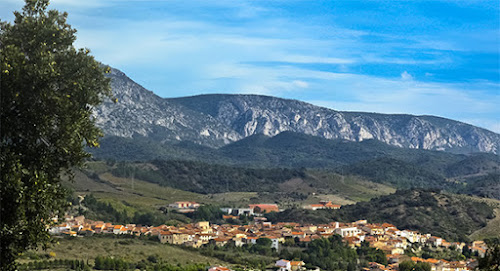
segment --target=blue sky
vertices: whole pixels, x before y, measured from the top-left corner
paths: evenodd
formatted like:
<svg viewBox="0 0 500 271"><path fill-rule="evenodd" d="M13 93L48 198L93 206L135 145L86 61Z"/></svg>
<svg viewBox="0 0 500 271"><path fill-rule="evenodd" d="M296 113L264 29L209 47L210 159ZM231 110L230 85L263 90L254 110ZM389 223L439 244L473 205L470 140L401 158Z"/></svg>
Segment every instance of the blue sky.
<svg viewBox="0 0 500 271"><path fill-rule="evenodd" d="M88 47L97 59L123 71L137 82L163 97L174 97L210 93L251 93L298 99L338 110L437 115L462 121L500 132L500 8L498 1L346 1L242 0L220 1L158 1L54 0L50 7L69 12L69 23L78 30L77 47ZM17 0L1 0L0 5L0 19L12 21L11 11L20 9L24 2Z"/></svg>

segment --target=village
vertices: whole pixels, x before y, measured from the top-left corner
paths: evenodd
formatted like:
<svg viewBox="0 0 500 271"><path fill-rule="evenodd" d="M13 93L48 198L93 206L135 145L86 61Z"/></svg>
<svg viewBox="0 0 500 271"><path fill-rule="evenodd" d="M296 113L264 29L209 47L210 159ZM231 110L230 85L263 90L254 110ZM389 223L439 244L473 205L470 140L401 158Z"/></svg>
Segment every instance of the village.
<svg viewBox="0 0 500 271"><path fill-rule="evenodd" d="M222 217L226 220L236 218L240 215L253 216L253 222L246 225L212 224L207 221L203 221L175 226L164 225L156 226L134 225L136 224L116 225L102 221L94 221L87 219L83 216L66 216L63 223L50 228L49 232L54 235L85 237L96 234L103 234L149 236L157 236L160 243L198 248L208 244L213 244L217 246L224 246L230 243L237 247L257 244L257 240L263 238L270 239L270 247L278 251L284 246L286 240L291 238L300 242L307 243L320 238L327 238L334 235L339 235L348 246L355 248L366 242L372 247L382 250L387 257L388 265L372 262L363 270L399 270L398 266L402 261L425 262L430 264L433 271L453 271L472 270L477 264L477 260L469 259L461 261L448 261L441 259L411 257L404 254L405 250L411 247L417 247L430 246L443 249L454 248L460 251L466 247L482 258L485 254L487 247L483 241L475 241L469 247L465 243L449 242L442 238L409 230L402 230L389 223L368 223L365 219L349 223L331 222L327 224L313 225L302 225L294 222L270 223L262 214L281 211L276 204L253 204L245 208L221 208L227 214ZM282 259L276 262L275 267L281 271L305 270L305 262L298 260L293 260ZM168 206L182 212L191 212L198 208L199 204L192 202L176 202ZM341 208L329 202L321 202L304 208ZM213 267L209 270L231 270L224 267Z"/></svg>

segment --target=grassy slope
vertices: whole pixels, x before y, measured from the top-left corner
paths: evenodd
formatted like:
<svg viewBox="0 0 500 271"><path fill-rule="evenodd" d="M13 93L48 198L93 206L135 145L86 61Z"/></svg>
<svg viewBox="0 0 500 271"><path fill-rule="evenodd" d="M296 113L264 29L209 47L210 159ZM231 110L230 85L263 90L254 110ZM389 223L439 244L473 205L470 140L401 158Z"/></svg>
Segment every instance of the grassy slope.
<svg viewBox="0 0 500 271"><path fill-rule="evenodd" d="M96 256L112 256L116 258L121 258L127 261L133 262L137 262L150 256L154 256L170 262L174 264L203 263L228 265L226 262L213 258L204 256L194 251L190 251L174 246L159 243L158 241L154 241L138 239L129 239L106 237L82 237L84 238L62 239L56 239L59 243L53 245L45 251L40 250L28 253L27 254L34 253L42 257L51 252L57 253L55 259L69 259L88 260L92 263ZM24 259L19 262L29 261Z"/></svg>
<svg viewBox="0 0 500 271"><path fill-rule="evenodd" d="M104 169L99 171L99 179L91 178L79 171L76 171L75 182L65 184L72 187L76 195L94 194L96 198L112 203L118 209L126 208L129 213L133 213L137 210L143 210L166 205L172 202L182 200L192 200L207 203L211 202L208 196L175 189L168 187L163 187L147 182L135 179L119 178L112 175L106 171L109 169ZM105 163L97 162L92 162L89 166L93 167L97 165L101 167Z"/></svg>
<svg viewBox="0 0 500 271"><path fill-rule="evenodd" d="M100 178L108 181L119 188L119 193L112 193L118 195L120 199L123 198L135 205L151 206L152 205L166 205L164 204L188 199L189 200L201 202L209 202L211 201L207 196L168 187L164 187L151 183L132 178L122 178L116 177L109 173L105 173L99 176L102 177ZM104 197L109 197L109 195L101 195Z"/></svg>
<svg viewBox="0 0 500 271"><path fill-rule="evenodd" d="M367 201L375 197L394 193L396 190L392 187L383 184L371 182L355 176L343 176L333 173L321 171L309 171L308 173L311 178L312 179L308 182L318 189L318 192L326 192L320 194L331 194L341 196L347 200L352 202Z"/></svg>
<svg viewBox="0 0 500 271"><path fill-rule="evenodd" d="M495 218L491 220L487 223L486 227L480 229L472 233L469 237L473 240L481 240L486 238L499 237L500 235L500 200L482 198L469 196L461 196L467 199L484 202L495 208Z"/></svg>

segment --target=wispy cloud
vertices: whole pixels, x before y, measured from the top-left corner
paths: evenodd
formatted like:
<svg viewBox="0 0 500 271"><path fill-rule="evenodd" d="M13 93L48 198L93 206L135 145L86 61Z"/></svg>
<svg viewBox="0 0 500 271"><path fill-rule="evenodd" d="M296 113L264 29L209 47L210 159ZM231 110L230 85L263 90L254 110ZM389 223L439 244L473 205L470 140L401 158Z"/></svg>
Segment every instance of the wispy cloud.
<svg viewBox="0 0 500 271"><path fill-rule="evenodd" d="M358 60L352 59L343 58L323 57L316 56L294 55L287 55L289 56L284 56L278 59L274 59L272 58L268 60L273 61L285 62L294 63L308 63L329 64L351 64L357 61Z"/></svg>
<svg viewBox="0 0 500 271"><path fill-rule="evenodd" d="M105 63L121 69L138 82L162 96L179 96L218 92L231 93L254 93L301 99L340 110L392 113L433 114L465 121L497 131L500 99L499 34L498 24L500 7L480 1L469 4L463 2L413 1L388 2L384 1L185 1L121 1L115 0L101 1L53 0L52 7L69 11L69 21L78 31L77 47L88 47L97 58ZM0 2L0 18L11 19L11 11L22 6L21 0L8 0Z"/></svg>
<svg viewBox="0 0 500 271"><path fill-rule="evenodd" d="M405 70L402 74L401 72L401 79L406 81L414 79L413 78L413 76L406 71Z"/></svg>
<svg viewBox="0 0 500 271"><path fill-rule="evenodd" d="M79 0L51 0L50 2L54 7L61 8L97 8L102 7L109 6L113 5L113 1L99 0L87 0L83 1ZM115 0L114 3L118 3Z"/></svg>

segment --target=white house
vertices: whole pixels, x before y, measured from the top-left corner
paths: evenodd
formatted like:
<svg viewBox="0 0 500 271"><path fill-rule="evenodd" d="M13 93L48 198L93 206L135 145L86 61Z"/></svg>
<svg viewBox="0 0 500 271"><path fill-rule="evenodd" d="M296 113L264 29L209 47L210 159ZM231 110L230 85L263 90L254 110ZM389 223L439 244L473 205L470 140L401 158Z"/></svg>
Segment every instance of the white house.
<svg viewBox="0 0 500 271"><path fill-rule="evenodd" d="M254 209L250 208L221 208L221 211L230 215L235 215L239 216L242 215L249 216L253 216L254 214Z"/></svg>
<svg viewBox="0 0 500 271"><path fill-rule="evenodd" d="M361 233L361 230L356 227L340 227L342 228L337 228L335 229L335 233L340 235L343 237L347 237L356 236Z"/></svg>
<svg viewBox="0 0 500 271"><path fill-rule="evenodd" d="M54 234L61 234L63 232L67 232L71 230L71 227L67 224L62 224L60 225L49 229L49 233Z"/></svg>
<svg viewBox="0 0 500 271"><path fill-rule="evenodd" d="M280 260L278 260L275 265L278 269L280 271L290 271L291 269L291 265L290 261L282 259Z"/></svg>
<svg viewBox="0 0 500 271"><path fill-rule="evenodd" d="M272 241L271 246L271 248L274 248L277 252L279 248L279 239L277 238L268 238Z"/></svg>

